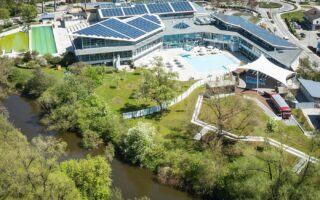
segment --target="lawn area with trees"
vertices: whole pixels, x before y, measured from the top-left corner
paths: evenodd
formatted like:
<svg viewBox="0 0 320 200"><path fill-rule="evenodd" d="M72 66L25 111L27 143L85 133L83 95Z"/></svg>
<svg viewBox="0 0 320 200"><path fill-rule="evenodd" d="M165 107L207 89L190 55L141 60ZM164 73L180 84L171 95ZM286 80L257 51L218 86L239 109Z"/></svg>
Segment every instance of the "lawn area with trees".
<svg viewBox="0 0 320 200"><path fill-rule="evenodd" d="M271 123L269 117L265 114L263 110L256 105L256 103L251 100L245 99L242 97L237 95L235 96L230 96L220 99L220 113L230 114L230 116L223 118L223 130L225 130L238 135L244 136L248 135L253 136L260 136L269 137L296 148L301 151L306 152L310 152L312 143L311 139L307 138L300 129L296 126L289 126L280 121L275 121L276 125L276 130L269 131L268 128L269 123ZM212 106L212 100L205 99L202 104L201 111L199 118L203 121L210 123L217 126L218 121L216 113L218 108ZM316 156L320 156L320 151L314 152ZM237 113L238 110L246 110L246 112L241 112Z"/></svg>
<svg viewBox="0 0 320 200"><path fill-rule="evenodd" d="M267 1L269 2L264 1L263 2L259 2L259 7L262 8L272 9L275 8L280 8L283 6L280 4L275 2L271 2Z"/></svg>
<svg viewBox="0 0 320 200"><path fill-rule="evenodd" d="M102 84L96 88L94 93L109 104L112 110L119 112L119 114L126 112L137 110L156 105L157 103L148 98L140 98L140 85L143 81L144 75L147 71L142 69L138 69L131 73L130 72L122 71L107 70L107 71L102 78ZM174 91L173 97L179 95L190 87L194 81L175 81L176 89L178 89Z"/></svg>
<svg viewBox="0 0 320 200"><path fill-rule="evenodd" d="M289 22L294 21L301 22L301 24L304 20L304 10L299 10L297 11L296 11L284 13L281 15L282 19L286 19L287 18Z"/></svg>
<svg viewBox="0 0 320 200"><path fill-rule="evenodd" d="M171 75L160 68L153 71L136 70L132 72L113 71L106 67L94 67L81 63L71 63L72 59L65 59L47 58L31 54L27 54L23 59L0 58L0 83L1 95L6 91L15 91L32 99L41 105L42 122L50 129L75 132L82 137L83 147L93 149L102 144L114 144L115 154L127 162L150 170L155 173L157 180L161 183L186 191L203 199L270 199L313 199L320 194L317 184L320 176L310 176L319 172L319 165L308 165L300 177L292 171L292 158L283 152L270 147L267 143L251 144L233 141L222 137L217 133L208 133L204 139L200 141L193 140L193 135L202 129L190 122L198 95L205 92L204 87L200 87L184 100L159 113L145 117L126 120L122 120L121 109L126 108L127 103L139 107L143 104L150 105L155 105L165 101L185 90L192 82L181 82L168 79ZM110 169L102 158L89 157L84 161L66 161L55 165L59 173L68 178L69 184L61 184L64 189L71 189L76 191L75 195L89 199L107 199L114 193L110 188ZM243 115L243 119L247 119L246 115L252 114L252 110L243 109L239 106L234 112ZM242 132L257 131L253 126L245 127L238 125L229 128L246 130ZM65 66L65 70L56 70L51 67L58 63ZM275 131L278 127L270 121L268 130ZM225 118L221 116L221 127L228 130L228 126L223 123ZM258 123L255 119L245 120L245 124ZM158 100L154 95L160 92L162 96ZM4 158L10 157L10 153L4 152ZM17 157L12 156L13 163L18 162ZM264 124L258 127L265 131L266 125ZM150 83L145 83L149 78L154 78ZM0 131L7 130L6 126L2 126ZM44 142L39 141L42 150ZM0 185L2 191L6 191L5 187ZM235 105L246 105L249 103L240 103ZM3 161L7 169L9 164ZM11 137L2 137L10 140ZM71 195L75 193L66 192Z"/></svg>

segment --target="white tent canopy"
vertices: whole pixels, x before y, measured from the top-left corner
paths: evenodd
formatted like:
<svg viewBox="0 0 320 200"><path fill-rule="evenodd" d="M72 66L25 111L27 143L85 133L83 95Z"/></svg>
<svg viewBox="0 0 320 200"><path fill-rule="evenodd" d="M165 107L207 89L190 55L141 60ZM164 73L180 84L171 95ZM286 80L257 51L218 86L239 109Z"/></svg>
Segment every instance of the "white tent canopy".
<svg viewBox="0 0 320 200"><path fill-rule="evenodd" d="M276 65L271 62L262 54L258 59L253 62L246 65L237 67L237 69L244 69L258 71L266 75L275 79L280 82L286 86L287 86L287 79L295 75L295 72L290 71L280 67Z"/></svg>

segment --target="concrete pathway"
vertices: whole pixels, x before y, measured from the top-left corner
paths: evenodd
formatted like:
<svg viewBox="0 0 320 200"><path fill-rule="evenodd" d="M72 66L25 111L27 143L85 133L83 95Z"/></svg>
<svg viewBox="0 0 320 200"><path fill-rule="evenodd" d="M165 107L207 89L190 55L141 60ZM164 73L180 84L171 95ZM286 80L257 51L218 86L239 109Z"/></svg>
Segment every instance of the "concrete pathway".
<svg viewBox="0 0 320 200"><path fill-rule="evenodd" d="M304 167L305 169L305 165L306 166L308 162L307 161L309 160L304 159L300 159L298 163L293 167L293 171L298 174L300 174Z"/></svg>
<svg viewBox="0 0 320 200"><path fill-rule="evenodd" d="M223 136L230 139L239 141L254 142L267 142L271 145L277 148L280 148L285 151L295 156L313 163L318 163L319 161L318 159L285 144L279 142L271 138L264 137L258 136L239 136L229 132L225 131L223 131ZM198 118L200 112L203 99L203 95L200 95L197 100L194 112L191 121L191 123L195 124L202 127L203 128L200 133L196 134L195 138L193 139L200 140L205 134L202 133L207 133L210 131L216 132L217 131L216 127L212 125L202 121ZM207 131L203 131L204 127Z"/></svg>

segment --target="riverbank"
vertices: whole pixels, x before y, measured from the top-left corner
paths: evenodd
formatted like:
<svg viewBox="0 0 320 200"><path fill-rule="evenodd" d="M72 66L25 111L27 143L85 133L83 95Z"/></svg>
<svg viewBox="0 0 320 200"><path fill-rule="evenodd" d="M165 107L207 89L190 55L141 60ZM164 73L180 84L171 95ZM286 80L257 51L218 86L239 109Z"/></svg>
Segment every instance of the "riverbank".
<svg viewBox="0 0 320 200"><path fill-rule="evenodd" d="M89 151L81 147L81 138L77 137L75 133L59 133L55 131L46 131L44 127L39 123L40 119L38 115L39 113L39 109L36 103L21 97L18 95L14 94L9 96L4 101L4 105L9 114L9 121L14 124L15 127L21 130L27 137L29 141L33 138L39 135L48 136L53 136L64 141L68 144L68 154L64 160L85 158L87 154L98 155L104 155L103 147L92 151ZM112 171L113 186L121 189L124 198L130 198L146 196L153 200L191 200L192 198L187 194L156 182L153 174L148 170L125 164L116 158L111 162Z"/></svg>

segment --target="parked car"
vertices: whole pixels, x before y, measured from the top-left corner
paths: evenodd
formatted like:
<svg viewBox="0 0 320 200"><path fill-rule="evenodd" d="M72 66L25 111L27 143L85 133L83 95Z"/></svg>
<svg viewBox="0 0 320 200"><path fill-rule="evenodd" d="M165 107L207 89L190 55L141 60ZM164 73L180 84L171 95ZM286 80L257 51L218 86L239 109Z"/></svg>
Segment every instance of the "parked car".
<svg viewBox="0 0 320 200"><path fill-rule="evenodd" d="M307 37L306 36L306 34L302 32L301 31L300 36L303 38Z"/></svg>
<svg viewBox="0 0 320 200"><path fill-rule="evenodd" d="M290 39L286 36L284 36L283 39L288 40Z"/></svg>

